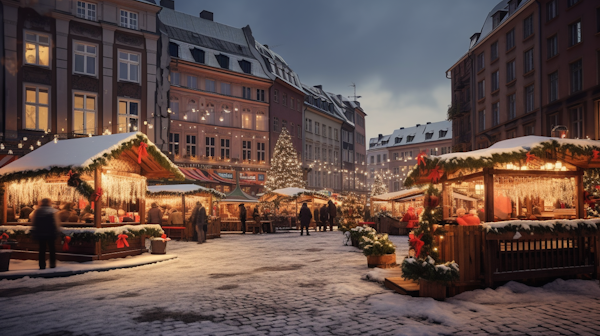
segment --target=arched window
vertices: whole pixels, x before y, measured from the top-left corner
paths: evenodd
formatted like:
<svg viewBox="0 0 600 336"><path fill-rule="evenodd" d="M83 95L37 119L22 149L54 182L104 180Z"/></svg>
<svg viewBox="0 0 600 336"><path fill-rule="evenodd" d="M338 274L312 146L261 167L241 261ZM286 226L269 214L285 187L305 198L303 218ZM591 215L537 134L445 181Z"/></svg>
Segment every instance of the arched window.
<svg viewBox="0 0 600 336"><path fill-rule="evenodd" d="M253 119L251 110L247 109L243 109L242 114L242 128L245 129L253 129Z"/></svg>
<svg viewBox="0 0 600 336"><path fill-rule="evenodd" d="M232 120L231 113L231 107L225 104L221 106L221 110L219 116L218 122L217 123L218 125L227 126L231 126L231 118Z"/></svg>
<svg viewBox="0 0 600 336"><path fill-rule="evenodd" d="M178 120L179 118L179 101L178 97L171 97L169 107L171 120L172 119Z"/></svg>
<svg viewBox="0 0 600 336"><path fill-rule="evenodd" d="M210 103L207 103L205 108L200 118L200 122L202 123L209 124L214 124L215 112L214 104Z"/></svg>

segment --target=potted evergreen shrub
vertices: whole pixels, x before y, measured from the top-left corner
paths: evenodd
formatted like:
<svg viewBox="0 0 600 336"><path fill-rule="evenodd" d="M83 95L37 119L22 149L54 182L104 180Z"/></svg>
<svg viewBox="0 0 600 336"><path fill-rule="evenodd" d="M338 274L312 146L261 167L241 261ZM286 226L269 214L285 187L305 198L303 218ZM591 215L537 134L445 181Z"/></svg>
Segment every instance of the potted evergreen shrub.
<svg viewBox="0 0 600 336"><path fill-rule="evenodd" d="M350 238L352 246L359 248L360 248L360 246L361 238L366 236L371 237L375 235L377 231L369 226L365 225L363 226L358 226L350 230Z"/></svg>
<svg viewBox="0 0 600 336"><path fill-rule="evenodd" d="M166 234L162 234L161 237L155 237L151 238L151 254L166 254L166 252L167 242L171 240L171 239L166 236Z"/></svg>
<svg viewBox="0 0 600 336"><path fill-rule="evenodd" d="M388 234L378 234L373 236L362 236L360 245L363 250L363 254L367 257L367 263L369 268L379 267L380 268L389 268L396 265L395 245L389 240Z"/></svg>

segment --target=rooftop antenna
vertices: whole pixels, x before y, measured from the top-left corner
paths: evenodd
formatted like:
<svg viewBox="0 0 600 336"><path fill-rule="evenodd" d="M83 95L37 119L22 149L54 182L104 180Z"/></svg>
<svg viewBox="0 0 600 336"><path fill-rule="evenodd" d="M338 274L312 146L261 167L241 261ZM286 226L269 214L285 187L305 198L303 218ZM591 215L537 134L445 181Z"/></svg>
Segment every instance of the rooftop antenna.
<svg viewBox="0 0 600 336"><path fill-rule="evenodd" d="M357 96L356 93L356 87L355 83L352 83L351 87L353 87L354 91L354 95L352 96L348 96L348 98L352 98L354 100L352 101L357 101L358 98L361 98L361 96Z"/></svg>

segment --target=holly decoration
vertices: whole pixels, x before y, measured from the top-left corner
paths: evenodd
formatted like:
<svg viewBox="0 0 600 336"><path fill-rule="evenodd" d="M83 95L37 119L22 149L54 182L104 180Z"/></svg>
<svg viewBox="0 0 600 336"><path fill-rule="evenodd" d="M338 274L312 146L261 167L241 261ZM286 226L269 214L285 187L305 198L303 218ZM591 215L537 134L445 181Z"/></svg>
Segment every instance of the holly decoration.
<svg viewBox="0 0 600 336"><path fill-rule="evenodd" d="M69 171L68 176L69 177L66 185L77 188L81 183L82 182L80 176L80 174L72 171Z"/></svg>

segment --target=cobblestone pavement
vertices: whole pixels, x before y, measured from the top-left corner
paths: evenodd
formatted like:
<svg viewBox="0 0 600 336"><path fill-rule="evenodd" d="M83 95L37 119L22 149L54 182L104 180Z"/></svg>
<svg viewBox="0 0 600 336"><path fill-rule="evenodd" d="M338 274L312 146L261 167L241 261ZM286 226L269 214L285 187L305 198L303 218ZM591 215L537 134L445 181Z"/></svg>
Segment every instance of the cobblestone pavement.
<svg viewBox="0 0 600 336"><path fill-rule="evenodd" d="M201 245L183 242L169 242L169 252L179 254L177 260L129 269L90 273L66 278L44 279L24 279L0 282L0 334L5 335L438 335L472 335L481 334L516 335L600 335L600 296L597 283L590 281L578 283L563 282L555 285L555 289L534 289L520 285L515 287L473 292L463 298L440 302L429 299L401 296L385 289L381 284L360 279L367 271L366 258L353 247L344 246L341 232L326 232L301 237L296 233L268 235L228 235ZM580 292L582 283L592 289L589 296ZM397 244L405 244L405 237L395 237Z"/></svg>

